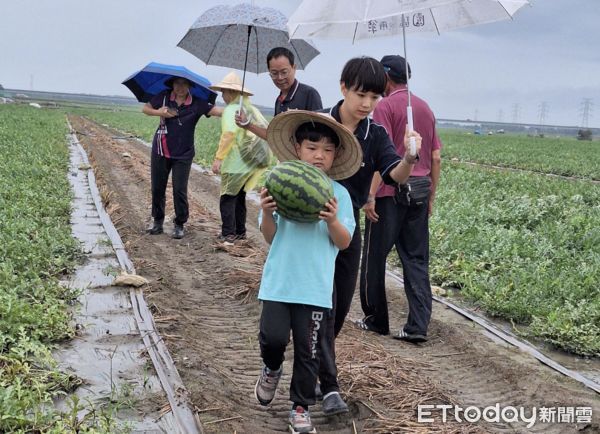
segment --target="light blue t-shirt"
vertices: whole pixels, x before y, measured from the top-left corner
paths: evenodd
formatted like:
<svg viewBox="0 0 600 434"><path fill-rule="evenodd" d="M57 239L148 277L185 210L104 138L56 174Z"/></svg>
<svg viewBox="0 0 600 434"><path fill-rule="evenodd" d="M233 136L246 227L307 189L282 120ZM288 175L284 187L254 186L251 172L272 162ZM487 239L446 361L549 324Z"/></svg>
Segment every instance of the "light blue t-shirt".
<svg viewBox="0 0 600 434"><path fill-rule="evenodd" d="M331 308L335 262L339 250L334 244L329 235L327 225L323 220L316 223L300 223L281 217L275 211L274 216L277 229L265 263L258 298L263 300L302 304ZM352 203L348 191L339 183L332 181L335 195L338 202L337 218L352 236L355 226ZM259 216L259 226L262 222L262 210Z"/></svg>

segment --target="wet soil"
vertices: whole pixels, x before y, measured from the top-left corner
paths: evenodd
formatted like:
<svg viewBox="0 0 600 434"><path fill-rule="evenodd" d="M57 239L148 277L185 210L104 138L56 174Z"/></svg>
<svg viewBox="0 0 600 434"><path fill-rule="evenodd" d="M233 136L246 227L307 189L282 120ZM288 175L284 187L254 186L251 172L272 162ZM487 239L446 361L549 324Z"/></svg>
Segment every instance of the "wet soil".
<svg viewBox="0 0 600 434"><path fill-rule="evenodd" d="M274 404L267 408L259 406L253 395L254 384L261 367L257 338L260 307L253 293L245 300L237 296L257 284L267 248L256 226L257 207L249 200L248 241L225 250L216 242L219 229L218 185L211 174L192 171L189 186L190 216L183 240L171 239L169 218L165 224L166 234L155 236L145 234L144 230L150 222L149 149L136 140L119 138L122 134L79 117L71 116L70 120L88 154L112 211L112 217L138 273L151 281L144 292L160 333L164 338L199 415L205 432L265 433L286 431L291 354L287 355L284 378ZM372 399L367 393L352 388L352 364L366 363L366 354L352 350L357 341L379 345L387 355L405 361L408 372L401 372L410 379L406 393L416 384L426 385L431 391L426 402L443 404L449 400L463 406L523 406L528 414L536 407L592 407L593 423L538 423L531 428L520 422L442 424L440 413L434 413L435 424L417 424L416 400L407 417L413 420L412 432L540 432L547 433L600 432L600 399L596 393L542 365L530 356L499 343L483 333L481 328L448 309L435 304L429 342L415 345L356 330L348 321L338 341L340 357L340 381L351 408L349 416L326 418L316 404L313 411L313 420L319 431L340 433L392 431L373 424L372 419L391 417L386 406ZM391 280L388 291L393 330L400 328L408 309L401 288ZM353 305L349 320L361 318L359 299ZM402 399L403 390L393 390L397 395ZM166 213L173 212L169 199ZM408 432L408 427L393 431Z"/></svg>

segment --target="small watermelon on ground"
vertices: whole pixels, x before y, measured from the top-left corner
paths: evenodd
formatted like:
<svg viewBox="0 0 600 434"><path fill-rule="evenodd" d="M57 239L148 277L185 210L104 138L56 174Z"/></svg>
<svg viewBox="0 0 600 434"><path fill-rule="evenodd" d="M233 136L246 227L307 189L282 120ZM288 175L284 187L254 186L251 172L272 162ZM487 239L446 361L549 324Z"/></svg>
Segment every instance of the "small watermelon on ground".
<svg viewBox="0 0 600 434"><path fill-rule="evenodd" d="M265 182L265 186L277 204L277 211L281 216L299 222L308 223L319 221L319 212L325 208L325 204L334 196L332 180L322 171L313 165L297 160L280 163L274 167L268 175Z"/></svg>

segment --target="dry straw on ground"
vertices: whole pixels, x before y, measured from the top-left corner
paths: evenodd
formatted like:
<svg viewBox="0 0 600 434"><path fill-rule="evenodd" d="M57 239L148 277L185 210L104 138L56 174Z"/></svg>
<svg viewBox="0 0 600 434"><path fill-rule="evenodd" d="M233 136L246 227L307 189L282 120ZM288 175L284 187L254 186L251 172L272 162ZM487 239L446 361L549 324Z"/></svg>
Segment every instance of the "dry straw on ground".
<svg viewBox="0 0 600 434"><path fill-rule="evenodd" d="M225 281L226 285L222 292L225 296L239 299L246 303L250 302L256 299L262 275L262 266L264 262L264 253L250 242L246 241L237 241L233 245L221 243L212 244L216 251L224 251L234 257L238 265L231 270L228 274Z"/></svg>
<svg viewBox="0 0 600 434"><path fill-rule="evenodd" d="M349 402L355 402L368 408L372 414L363 428L363 432L388 433L471 433L483 432L476 426L461 426L450 422L442 425L438 423L425 424L417 422L417 405L422 404L455 404L451 397L438 386L427 379L423 372L428 368L426 363L393 354L375 339L374 335L357 330L354 326L347 325L336 342L338 373L342 390Z"/></svg>

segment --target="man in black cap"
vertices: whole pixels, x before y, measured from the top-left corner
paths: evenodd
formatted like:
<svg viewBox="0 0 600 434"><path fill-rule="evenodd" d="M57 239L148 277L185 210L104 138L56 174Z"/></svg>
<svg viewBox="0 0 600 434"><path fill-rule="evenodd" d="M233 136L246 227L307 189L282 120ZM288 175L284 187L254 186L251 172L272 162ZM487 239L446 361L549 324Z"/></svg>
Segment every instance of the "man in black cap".
<svg viewBox="0 0 600 434"><path fill-rule="evenodd" d="M381 176L375 173L367 203L363 208L367 216L361 267L360 284L361 304L365 317L356 323L363 329L385 335L389 334L389 323L385 284L386 260L391 248L395 246L403 267L404 285L409 307L407 324L393 337L414 343L426 341L432 306L432 297L429 276L429 242L428 219L432 212L436 189L439 181L441 165L440 150L442 145L435 128L435 116L425 101L411 94L411 103L414 115L414 128L423 137L418 161L412 172L408 183L395 188L382 183ZM400 156L405 156L404 135L408 120L407 111L408 99L407 80L410 76L410 68L403 57L396 55L388 55L380 59L388 78L385 95L374 110L373 120L386 128Z"/></svg>

